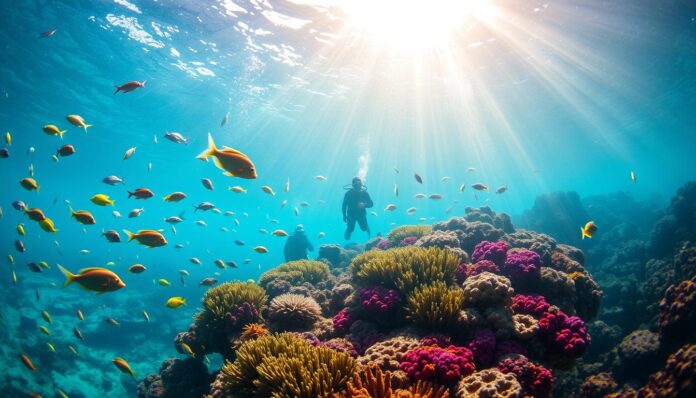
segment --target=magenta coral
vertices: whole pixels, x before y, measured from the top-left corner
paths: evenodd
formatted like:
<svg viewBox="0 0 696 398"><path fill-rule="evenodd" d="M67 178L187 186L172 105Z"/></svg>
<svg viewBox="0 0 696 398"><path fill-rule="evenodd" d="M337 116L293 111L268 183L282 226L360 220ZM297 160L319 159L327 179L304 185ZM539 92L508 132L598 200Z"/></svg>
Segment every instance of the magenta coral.
<svg viewBox="0 0 696 398"><path fill-rule="evenodd" d="M441 334L432 334L424 337L419 342L421 346L427 346L446 347L451 345L451 339L449 336Z"/></svg>
<svg viewBox="0 0 696 398"><path fill-rule="evenodd" d="M505 274L509 275L513 283L516 282L524 283L536 280L540 277L540 271L542 264L541 257L535 252L528 250L518 250L520 251L509 252L502 266L502 270Z"/></svg>
<svg viewBox="0 0 696 398"><path fill-rule="evenodd" d="M516 378L523 388L526 396L532 396L536 398L544 398L550 396L551 391L553 386L554 378L551 372L542 366L529 361L524 355L514 355L500 361L497 366L500 371L504 373L510 373L514 374Z"/></svg>
<svg viewBox="0 0 696 398"><path fill-rule="evenodd" d="M539 327L541 332L546 335L551 346L556 348L566 355L577 357L581 356L584 352L589 342L590 337L586 329L585 324L579 317L575 316L568 317L566 314L554 307L551 310L544 313L539 321Z"/></svg>
<svg viewBox="0 0 696 398"><path fill-rule="evenodd" d="M543 296L535 294L527 295L518 294L513 297L512 309L515 314L528 314L538 318L542 315L549 309L550 305Z"/></svg>
<svg viewBox="0 0 696 398"><path fill-rule="evenodd" d="M507 243L503 241L494 242L486 241L480 241L475 247L471 257L473 263L485 260L491 261L497 265L502 266L506 260L506 254L509 247Z"/></svg>
<svg viewBox="0 0 696 398"><path fill-rule="evenodd" d="M390 241L387 239L382 239L377 243L376 248L380 250L386 250L390 248Z"/></svg>
<svg viewBox="0 0 696 398"><path fill-rule="evenodd" d="M351 325L355 322L356 318L348 309L343 309L336 314L332 319L335 331L340 332L344 332L350 329Z"/></svg>
<svg viewBox="0 0 696 398"><path fill-rule="evenodd" d="M396 290L386 288L378 286L374 286L361 289L359 294L361 305L366 311L379 315L391 312L398 308L401 301L401 299Z"/></svg>
<svg viewBox="0 0 696 398"><path fill-rule="evenodd" d="M461 284L468 278L485 272L489 272L495 274L500 274L500 268L494 262L487 260L482 260L472 264L467 264L461 263L455 271L455 278L458 283Z"/></svg>
<svg viewBox="0 0 696 398"><path fill-rule="evenodd" d="M335 351L347 353L353 357L358 357L358 352L352 342L346 339L342 338L334 338L322 343L320 343L321 347L327 348L331 349Z"/></svg>
<svg viewBox="0 0 696 398"><path fill-rule="evenodd" d="M493 362L496 345L496 340L494 332L489 329L484 329L476 332L471 342L467 346L472 352L474 356L476 364L478 368L488 368Z"/></svg>
<svg viewBox="0 0 696 398"><path fill-rule="evenodd" d="M417 242L419 238L415 236L407 236L400 241L399 246L401 247L410 246L416 243Z"/></svg>
<svg viewBox="0 0 696 398"><path fill-rule="evenodd" d="M475 369L473 352L466 348L451 345L445 348L433 346L420 347L410 351L405 354L400 365L400 369L406 372L411 379L417 380L434 381L445 385L454 383L463 377L473 373Z"/></svg>
<svg viewBox="0 0 696 398"><path fill-rule="evenodd" d="M249 302L245 302L225 313L226 325L229 331L236 330L249 323L257 322L260 318L258 310Z"/></svg>

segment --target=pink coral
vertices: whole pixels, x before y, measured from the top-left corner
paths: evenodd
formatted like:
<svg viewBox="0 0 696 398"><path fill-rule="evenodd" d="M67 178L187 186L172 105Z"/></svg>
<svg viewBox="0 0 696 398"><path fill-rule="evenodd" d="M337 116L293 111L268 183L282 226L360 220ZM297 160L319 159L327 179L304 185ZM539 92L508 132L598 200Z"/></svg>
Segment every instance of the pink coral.
<svg viewBox="0 0 696 398"><path fill-rule="evenodd" d="M551 391L553 386L554 378L551 372L544 367L530 361L523 355L511 355L500 361L497 366L500 371L504 373L513 373L520 384L521 384L525 394L537 398L544 398L550 396Z"/></svg>
<svg viewBox="0 0 696 398"><path fill-rule="evenodd" d="M410 246L414 244L418 241L419 237L415 236L407 236L400 241L399 246L401 247Z"/></svg>
<svg viewBox="0 0 696 398"><path fill-rule="evenodd" d="M584 321L576 316L569 317L556 307L550 307L549 311L543 314L539 322L539 328L542 333L547 336L549 342L552 347L557 349L564 354L575 358L581 356L584 352L590 339Z"/></svg>
<svg viewBox="0 0 696 398"><path fill-rule="evenodd" d="M532 251L524 249L508 253L504 263L501 267L502 270L507 276L508 274L513 282L524 283L530 282L539 279L542 262L541 257L536 253Z"/></svg>
<svg viewBox="0 0 696 398"><path fill-rule="evenodd" d="M350 329L351 325L356 321L356 317L347 309L343 309L336 314L333 318L333 322L334 330L338 332L344 332Z"/></svg>
<svg viewBox="0 0 696 398"><path fill-rule="evenodd" d="M400 369L406 372L411 379L430 381L435 381L443 385L453 384L463 377L473 373L475 369L473 352L466 348L451 345L445 348L433 346L420 347L410 351L404 355L400 367Z"/></svg>
<svg viewBox="0 0 696 398"><path fill-rule="evenodd" d="M512 309L515 314L527 314L538 318L542 315L549 309L550 305L543 296L535 294L527 295L518 294L513 297Z"/></svg>
<svg viewBox="0 0 696 398"><path fill-rule="evenodd" d="M494 242L486 241L480 241L475 247L471 258L473 263L475 263L484 260L491 261L497 265L501 266L505 263L507 250L510 248L507 243L503 241Z"/></svg>
<svg viewBox="0 0 696 398"><path fill-rule="evenodd" d="M359 295L362 307L369 312L379 315L392 312L397 309L401 301L401 299L396 290L386 288L377 286L361 288Z"/></svg>
<svg viewBox="0 0 696 398"><path fill-rule="evenodd" d="M495 334L489 329L483 329L476 332L471 342L466 346L471 350L474 355L475 361L478 368L488 368L493 362L496 345L496 341Z"/></svg>
<svg viewBox="0 0 696 398"><path fill-rule="evenodd" d="M380 250L386 250L390 248L390 241L387 239L382 239L377 243L376 248Z"/></svg>

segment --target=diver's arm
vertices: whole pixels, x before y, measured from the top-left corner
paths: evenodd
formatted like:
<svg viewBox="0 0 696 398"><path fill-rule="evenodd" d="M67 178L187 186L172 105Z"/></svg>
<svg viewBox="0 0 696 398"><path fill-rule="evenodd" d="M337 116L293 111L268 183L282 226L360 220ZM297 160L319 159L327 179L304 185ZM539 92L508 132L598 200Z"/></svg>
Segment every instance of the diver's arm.
<svg viewBox="0 0 696 398"><path fill-rule="evenodd" d="M369 193L365 192L364 193L364 207L367 208L372 208L373 206L373 201L372 201L370 196Z"/></svg>
<svg viewBox="0 0 696 398"><path fill-rule="evenodd" d="M307 250L311 252L313 252L314 248L313 246L307 237L305 235L305 241Z"/></svg>
<svg viewBox="0 0 696 398"><path fill-rule="evenodd" d="M346 221L347 217L348 198L349 191L348 193L347 191L344 197L342 205L342 212L343 220Z"/></svg>

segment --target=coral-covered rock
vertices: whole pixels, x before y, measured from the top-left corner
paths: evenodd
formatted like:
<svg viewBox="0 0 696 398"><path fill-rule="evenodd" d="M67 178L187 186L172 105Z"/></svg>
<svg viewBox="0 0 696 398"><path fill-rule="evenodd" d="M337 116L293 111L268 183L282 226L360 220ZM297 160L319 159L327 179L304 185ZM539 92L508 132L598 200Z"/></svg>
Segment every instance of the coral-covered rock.
<svg viewBox="0 0 696 398"><path fill-rule="evenodd" d="M435 230L426 235L419 238L415 244L421 247L437 247L443 249L446 247L459 247L460 243L457 234L451 231L443 231Z"/></svg>
<svg viewBox="0 0 696 398"><path fill-rule="evenodd" d="M347 251L339 245L333 244L325 244L318 247L318 260L325 260L329 264L331 268L346 268L350 260L350 257Z"/></svg>
<svg viewBox="0 0 696 398"><path fill-rule="evenodd" d="M539 318L549 309L550 305L543 296L536 294L524 295L518 294L513 297L512 309L515 314L528 314L534 316L535 318Z"/></svg>
<svg viewBox="0 0 696 398"><path fill-rule="evenodd" d="M485 272L467 278L462 285L464 293L464 306L471 306L487 307L491 306L507 306L511 304L514 291L511 285L510 280L503 276L494 274L489 272Z"/></svg>
<svg viewBox="0 0 696 398"><path fill-rule="evenodd" d="M433 224L433 231L452 231L457 235L459 242L459 247L468 253L472 252L476 244L482 241L496 241L504 235L503 231L490 224L477 221L469 222L462 218L455 217L445 222L441 222Z"/></svg>
<svg viewBox="0 0 696 398"><path fill-rule="evenodd" d="M541 272L542 261L540 256L536 253L530 250L518 250L509 252L504 262L501 267L501 271L506 275L509 276L514 285L524 286L539 279Z"/></svg>
<svg viewBox="0 0 696 398"><path fill-rule="evenodd" d="M459 398L489 398L493 397L500 398L515 398L522 397L522 387L512 374L501 373L498 369L492 368L476 372L464 378L458 383L454 397Z"/></svg>
<svg viewBox="0 0 696 398"><path fill-rule="evenodd" d="M545 264L550 264L552 255L556 249L557 244L555 240L548 235L526 230L517 230L516 232L505 235L502 239L508 243L511 248L524 248L537 253Z"/></svg>
<svg viewBox="0 0 696 398"><path fill-rule="evenodd" d="M496 213L488 206L483 206L479 208L465 207L465 220L471 222L477 221L490 224L502 230L506 233L511 233L515 231L510 216L504 213Z"/></svg>
<svg viewBox="0 0 696 398"><path fill-rule="evenodd" d="M674 257L674 262L675 276L680 279L689 279L696 275L696 247L690 242L685 242L679 251Z"/></svg>
<svg viewBox="0 0 696 398"><path fill-rule="evenodd" d="M322 347L328 348L339 352L343 352L348 354L353 357L357 357L358 353L353 344L348 340L344 338L334 338L318 344Z"/></svg>
<svg viewBox="0 0 696 398"><path fill-rule="evenodd" d="M603 291L587 272L574 272L569 274L569 277L574 281L575 297L575 310L576 314L585 320L590 320L595 318L599 310L603 295Z"/></svg>
<svg viewBox="0 0 696 398"><path fill-rule="evenodd" d="M420 343L417 339L408 337L398 336L377 343L365 350L364 354L358 357L358 362L361 367L365 367L371 365L375 365L386 371L397 371L403 358L406 353L418 347Z"/></svg>
<svg viewBox="0 0 696 398"><path fill-rule="evenodd" d="M379 286L369 286L361 289L359 293L360 303L363 309L375 316L382 316L392 314L398 309L401 299L397 291L393 289L389 289Z"/></svg>
<svg viewBox="0 0 696 398"><path fill-rule="evenodd" d="M312 298L294 294L283 294L273 299L269 307L268 314L269 321L271 322L276 330L284 331L295 330L306 330L312 327L316 321L320 319L321 315L321 309L318 303Z"/></svg>
<svg viewBox="0 0 696 398"><path fill-rule="evenodd" d="M603 398L607 395L616 391L618 387L611 374L604 372L598 374L587 376L580 387L580 396L583 398Z"/></svg>
<svg viewBox="0 0 696 398"><path fill-rule="evenodd" d="M475 263L484 260L490 261L499 266L502 266L505 262L507 252L509 248L508 244L503 241L494 242L482 241L476 245L470 259Z"/></svg>
<svg viewBox="0 0 696 398"><path fill-rule="evenodd" d="M503 340L512 338L514 334L514 325L512 312L506 307L490 307L483 310L482 316L484 321L482 323L495 332L496 338Z"/></svg>
<svg viewBox="0 0 696 398"><path fill-rule="evenodd" d="M575 314L575 305L577 298L576 294L575 283L573 279L563 272L547 267L541 267L539 278L535 284L536 285L535 292L541 294L551 303L559 307L564 311L571 314Z"/></svg>
<svg viewBox="0 0 696 398"><path fill-rule="evenodd" d="M467 348L473 352L477 368L486 368L492 365L495 355L496 341L495 334L489 329L483 329L474 333L473 339L467 344Z"/></svg>
<svg viewBox="0 0 696 398"><path fill-rule="evenodd" d="M664 368L660 371L650 376L648 383L639 390L639 396L648 398L659 397L671 398L684 397L692 397L696 395L696 345L685 345L668 358Z"/></svg>
<svg viewBox="0 0 696 398"><path fill-rule="evenodd" d="M185 398L195 396L202 396L209 391L209 385L213 379L208 373L206 366L202 362L192 358L180 359L171 358L164 361L161 366L158 374L149 375L138 384L138 398Z"/></svg>
<svg viewBox="0 0 696 398"><path fill-rule="evenodd" d="M333 327L336 332L344 332L350 329L351 326L357 319L354 314L347 309L343 309L336 314L333 318Z"/></svg>
<svg viewBox="0 0 696 398"><path fill-rule="evenodd" d="M542 366L530 361L523 355L511 355L502 359L497 366L500 371L504 373L509 373L513 374L522 387L524 396L532 396L536 398L544 398L549 396L553 387L554 378L550 371Z"/></svg>
<svg viewBox="0 0 696 398"><path fill-rule="evenodd" d="M590 337L586 329L584 322L577 316L568 316L556 307L550 307L548 311L544 313L539 321L539 327L540 333L546 336L550 346L566 356L576 358L582 355L590 341Z"/></svg>
<svg viewBox="0 0 696 398"><path fill-rule="evenodd" d="M659 322L661 335L665 339L681 339L696 335L696 329L692 326L696 324L696 275L689 280L683 281L677 285L672 285L665 291L664 296L659 305L660 311L660 317Z"/></svg>
<svg viewBox="0 0 696 398"><path fill-rule="evenodd" d="M618 353L621 359L621 372L628 375L633 378L643 373L647 374L653 367L653 365L658 358L658 353L660 346L659 335L648 330L636 330L624 338L619 345L618 349Z"/></svg>
<svg viewBox="0 0 696 398"><path fill-rule="evenodd" d="M445 348L433 346L420 347L410 351L405 354L400 365L400 369L406 372L411 379L416 380L435 381L444 385L449 385L454 383L463 377L473 373L475 369L473 354L468 348L451 345Z"/></svg>

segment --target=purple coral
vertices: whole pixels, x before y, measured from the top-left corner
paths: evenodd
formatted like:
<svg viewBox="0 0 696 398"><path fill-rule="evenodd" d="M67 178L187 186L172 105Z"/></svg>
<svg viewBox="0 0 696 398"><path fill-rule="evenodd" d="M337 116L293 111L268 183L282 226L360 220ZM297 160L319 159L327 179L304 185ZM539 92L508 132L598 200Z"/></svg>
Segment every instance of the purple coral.
<svg viewBox="0 0 696 398"><path fill-rule="evenodd" d="M449 336L441 334L432 334L424 337L419 341L420 346L427 346L446 347L451 345L451 339Z"/></svg>
<svg viewBox="0 0 696 398"><path fill-rule="evenodd" d="M509 276L513 283L525 283L539 279L542 262L541 257L535 252L528 250L521 250L508 253L507 257L501 268L504 273Z"/></svg>
<svg viewBox="0 0 696 398"><path fill-rule="evenodd" d="M526 396L532 396L536 398L544 398L549 396L553 386L554 378L550 371L542 366L529 361L524 355L514 355L500 361L497 366L500 371L504 373L513 373L524 390Z"/></svg>
<svg viewBox="0 0 696 398"><path fill-rule="evenodd" d="M410 246L414 244L418 241L419 237L415 236L407 236L400 241L399 246L401 247Z"/></svg>
<svg viewBox="0 0 696 398"><path fill-rule="evenodd" d="M535 294L526 295L518 294L513 297L512 309L515 314L527 314L538 318L544 314L549 309L550 305L543 296Z"/></svg>
<svg viewBox="0 0 696 398"><path fill-rule="evenodd" d="M496 340L494 332L489 329L484 329L476 332L471 342L466 346L472 351L478 368L488 368L493 362L496 345Z"/></svg>
<svg viewBox="0 0 696 398"><path fill-rule="evenodd" d="M590 339L584 321L576 316L569 317L564 313L553 306L550 310L543 314L539 322L540 331L547 336L549 343L564 354L575 358L581 356L584 352Z"/></svg>
<svg viewBox="0 0 696 398"><path fill-rule="evenodd" d="M332 349L332 350L349 354L353 357L358 357L358 352L352 342L346 339L342 338L334 338L320 344L321 347Z"/></svg>
<svg viewBox="0 0 696 398"><path fill-rule="evenodd" d="M527 348L520 343L514 340L507 340L497 343L495 354L496 359L502 358L508 355L515 354L527 355Z"/></svg>
<svg viewBox="0 0 696 398"><path fill-rule="evenodd" d="M361 305L365 310L376 315L381 315L392 312L397 309L401 301L397 291L392 289L388 289L380 286L373 286L361 289L359 294Z"/></svg>
<svg viewBox="0 0 696 398"><path fill-rule="evenodd" d="M478 262L482 260L487 260L492 262L501 267L505 263L507 250L510 248L507 243L503 241L494 242L486 241L480 241L475 247L471 258L474 263Z"/></svg>
<svg viewBox="0 0 696 398"><path fill-rule="evenodd" d="M352 324L356 321L356 317L347 309L343 309L336 314L332 319L334 328L335 331L340 332L344 332L349 330Z"/></svg>
<svg viewBox="0 0 696 398"><path fill-rule="evenodd" d="M434 381L445 385L454 383L463 377L473 373L475 369L473 353L468 348L451 345L445 348L434 346L419 347L406 353L402 359L400 366L401 370L407 373L410 378L416 380Z"/></svg>
<svg viewBox="0 0 696 398"><path fill-rule="evenodd" d="M376 248L380 250L386 250L390 248L390 241L387 239L382 239L376 244Z"/></svg>
<svg viewBox="0 0 696 398"><path fill-rule="evenodd" d="M226 326L228 331L240 330L245 324L256 322L261 319L258 311L250 302L245 302L240 305L233 308L228 312L225 313L224 317L226 321Z"/></svg>
<svg viewBox="0 0 696 398"><path fill-rule="evenodd" d="M500 268L494 262L487 260L482 260L472 264L467 264L463 263L459 265L455 271L455 279L460 285L468 278L480 274L484 272L488 272L496 274L500 274Z"/></svg>

